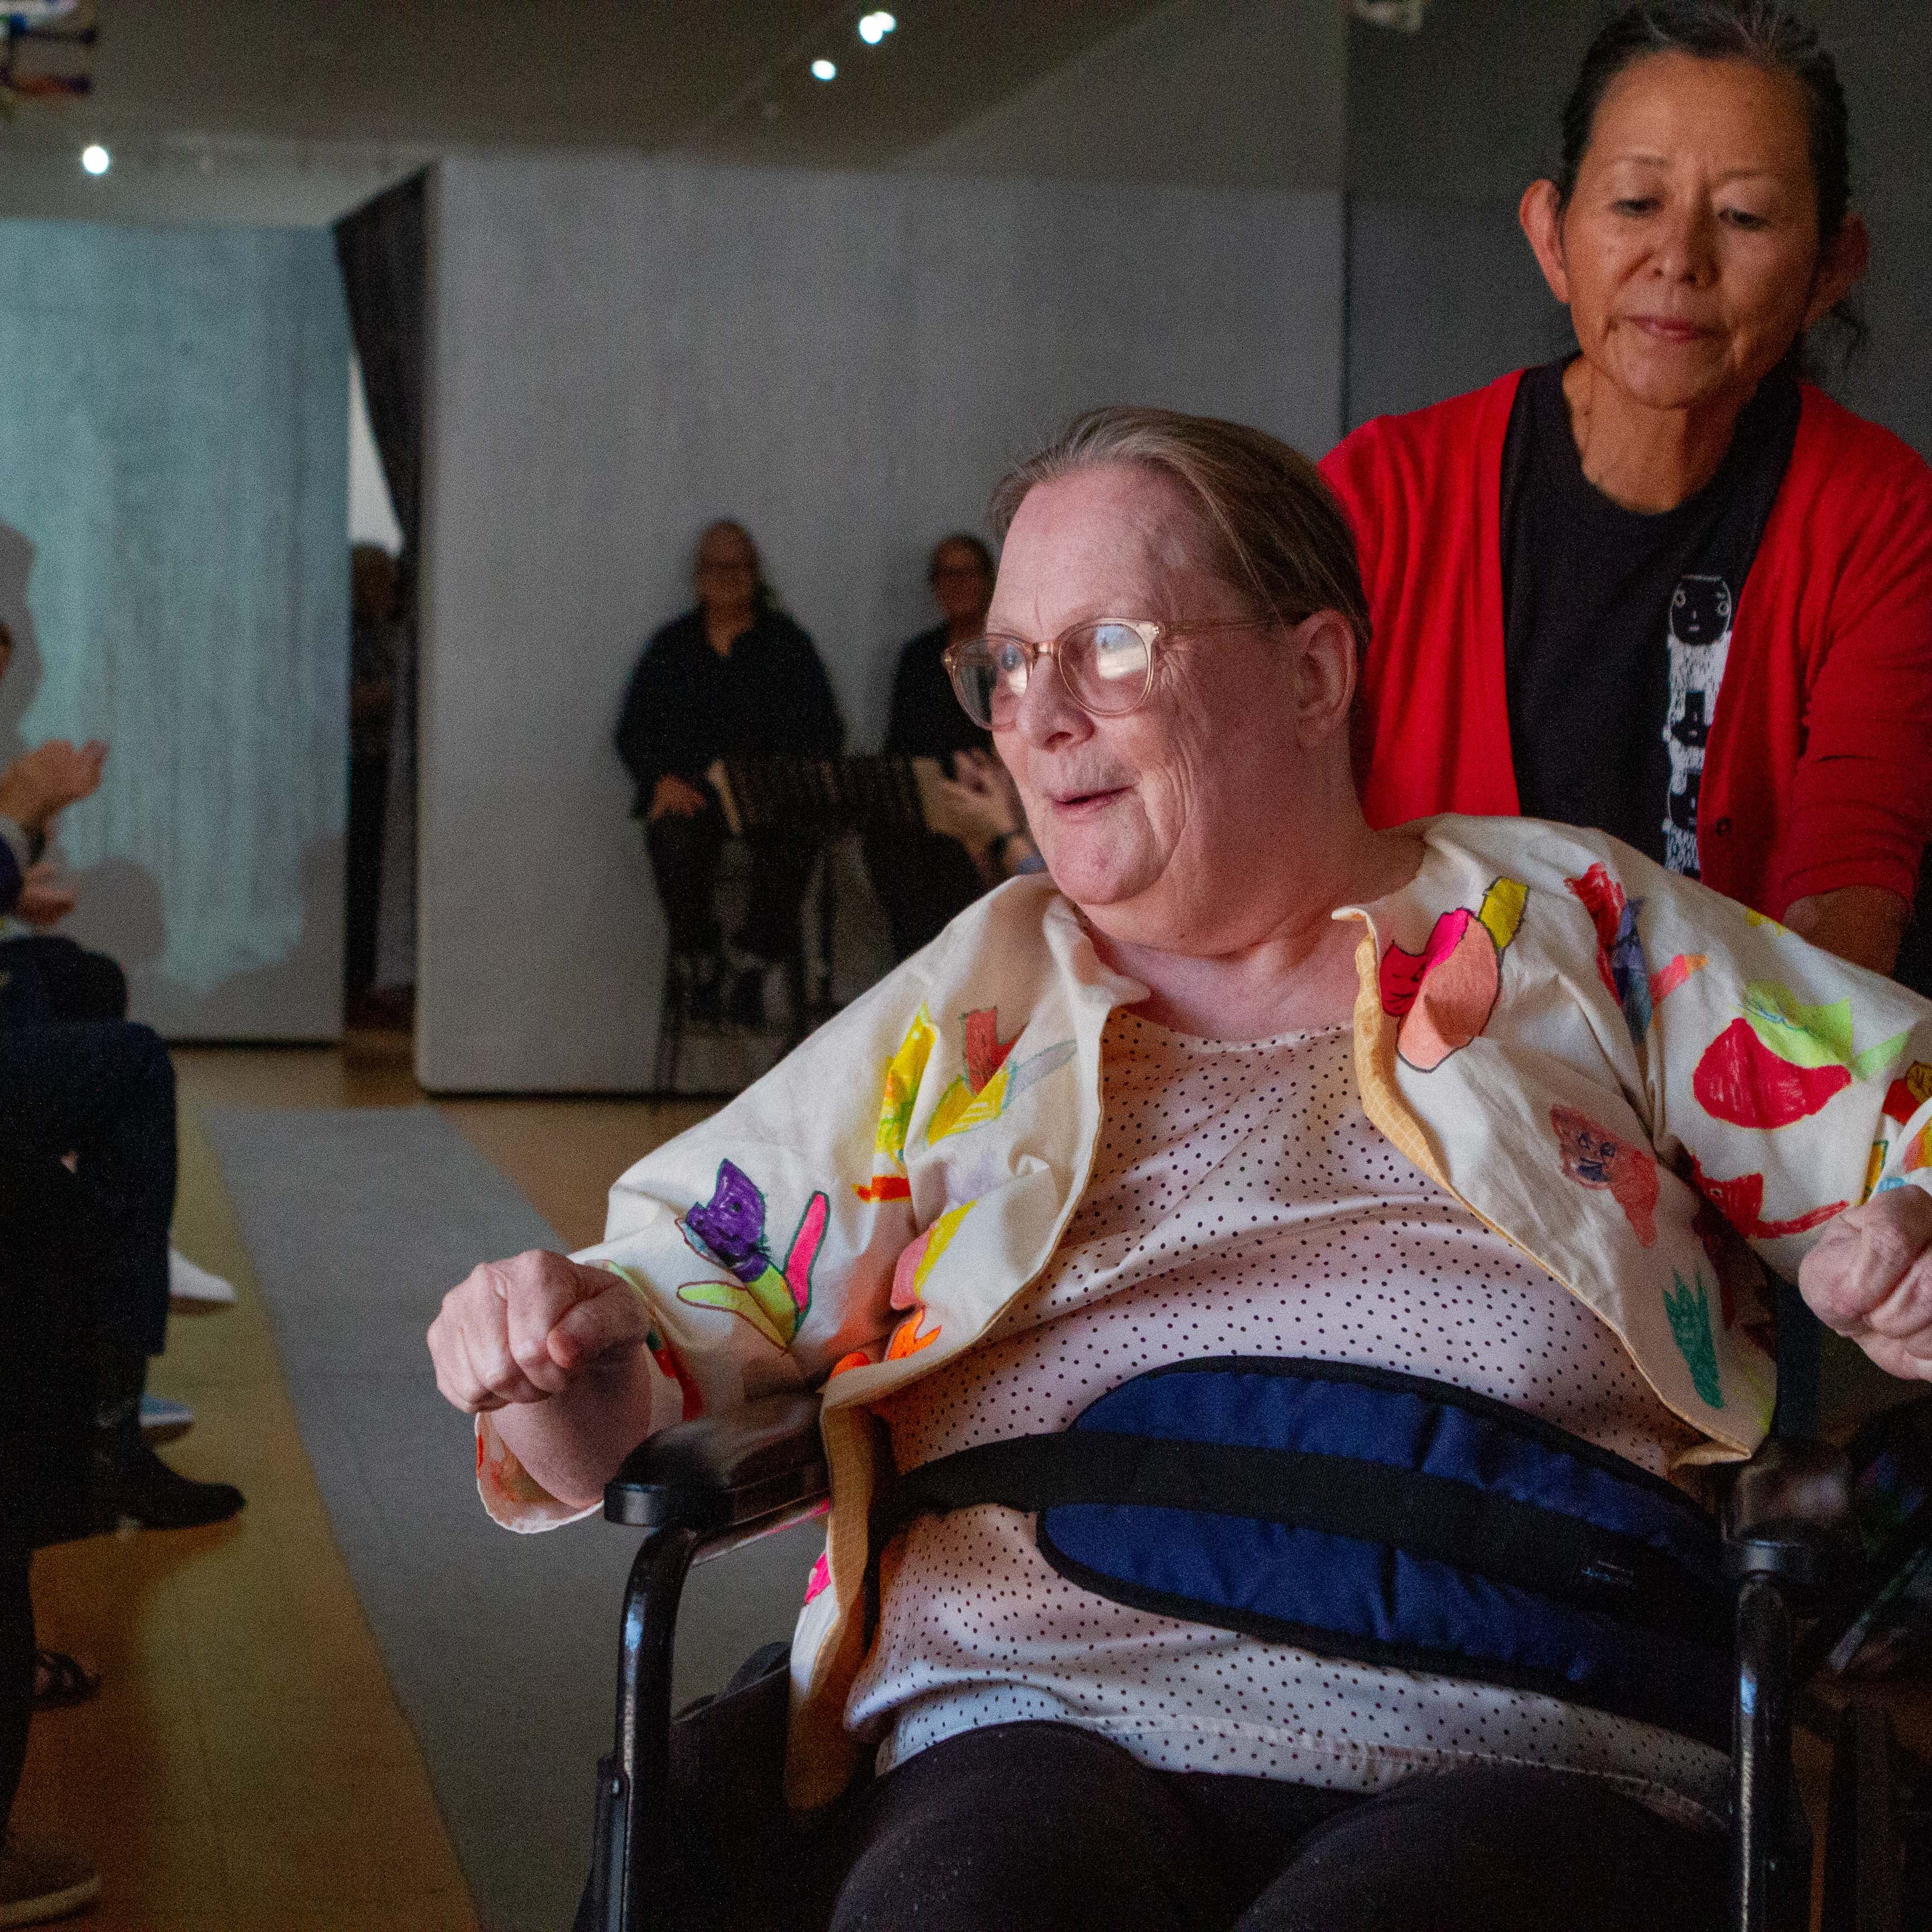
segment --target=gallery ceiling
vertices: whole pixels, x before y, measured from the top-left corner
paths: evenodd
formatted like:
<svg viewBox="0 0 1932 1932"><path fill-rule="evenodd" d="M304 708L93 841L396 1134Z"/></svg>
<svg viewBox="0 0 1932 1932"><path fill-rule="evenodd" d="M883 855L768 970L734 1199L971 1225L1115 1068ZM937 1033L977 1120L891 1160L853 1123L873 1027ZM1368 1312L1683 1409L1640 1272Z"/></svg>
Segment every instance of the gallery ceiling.
<svg viewBox="0 0 1932 1932"><path fill-rule="evenodd" d="M511 146L613 148L743 162L851 168L887 166L1158 10L1159 0L898 0L895 27L868 45L857 29L869 0L829 8L813 0L82 0L98 10L91 96L78 100L26 100L0 130L0 213L98 214L111 219L326 219L382 182L450 148ZM78 156L89 142L110 151L112 168L98 180L82 174ZM814 79L813 62L830 62L836 78Z"/></svg>

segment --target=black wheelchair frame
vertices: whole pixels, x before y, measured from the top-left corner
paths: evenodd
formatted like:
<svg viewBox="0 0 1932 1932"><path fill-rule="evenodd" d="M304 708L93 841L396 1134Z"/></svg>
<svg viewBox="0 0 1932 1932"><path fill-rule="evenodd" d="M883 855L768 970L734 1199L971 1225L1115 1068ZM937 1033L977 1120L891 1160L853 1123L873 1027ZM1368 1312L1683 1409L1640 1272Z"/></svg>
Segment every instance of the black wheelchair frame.
<svg viewBox="0 0 1932 1932"><path fill-rule="evenodd" d="M601 1761L589 1922L599 1932L639 1932L673 1922L652 1877L670 1864L671 1654L679 1601L691 1564L820 1513L829 1490L815 1396L769 1397L734 1416L677 1424L638 1447L605 1489L605 1517L646 1532L624 1592L614 1751ZM1729 1850L1732 1932L1802 1932L1812 1924L1814 1842L1792 1773L1792 1724L1800 1693L1830 1640L1828 1616L1801 1642L1800 1619L1826 1610L1856 1556L1850 1540L1850 1471L1842 1453L1818 1442L1773 1438L1736 1474L1723 1516L1726 1567L1735 1585L1737 1672ZM1888 1719L1876 1706L1854 1700L1836 1715L1816 1718L1833 1729L1820 1932L1901 1932L1902 1918L1894 1748Z"/></svg>

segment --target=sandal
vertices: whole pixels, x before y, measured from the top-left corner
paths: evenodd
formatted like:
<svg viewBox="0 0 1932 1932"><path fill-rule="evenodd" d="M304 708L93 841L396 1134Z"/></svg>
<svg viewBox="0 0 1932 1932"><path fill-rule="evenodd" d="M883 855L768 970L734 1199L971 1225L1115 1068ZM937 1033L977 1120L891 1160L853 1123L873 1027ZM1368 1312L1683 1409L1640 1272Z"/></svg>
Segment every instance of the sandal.
<svg viewBox="0 0 1932 1932"><path fill-rule="evenodd" d="M34 1710L39 1712L73 1707L93 1698L100 1689L101 1677L72 1654L56 1650L37 1649L34 1657Z"/></svg>

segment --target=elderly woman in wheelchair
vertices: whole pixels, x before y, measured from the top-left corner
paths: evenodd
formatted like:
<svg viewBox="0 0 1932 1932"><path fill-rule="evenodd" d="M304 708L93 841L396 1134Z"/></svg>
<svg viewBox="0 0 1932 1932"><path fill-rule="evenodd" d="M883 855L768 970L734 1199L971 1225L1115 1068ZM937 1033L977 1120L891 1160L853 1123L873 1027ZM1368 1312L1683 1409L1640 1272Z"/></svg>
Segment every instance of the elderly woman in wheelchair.
<svg viewBox="0 0 1932 1932"><path fill-rule="evenodd" d="M483 1500L511 1528L541 1529L587 1513L640 1438L786 1390L819 1390L831 1512L791 1648L786 1795L821 1818L822 1874L796 1881L802 1922L862 1927L1708 1926L1722 1920L1732 1665L1710 1485L1766 1438L1777 1391L1768 1265L1892 1374L1932 1378L1932 1007L1602 836L1530 821L1444 818L1375 832L1358 808L1348 724L1366 612L1347 527L1307 464L1258 431L1148 410L1088 416L1004 480L994 502L1005 544L986 637L951 652L961 701L994 734L1051 873L994 892L716 1118L641 1160L614 1189L606 1241L573 1258L532 1254L481 1268L448 1296L430 1336L444 1394L476 1417Z"/></svg>

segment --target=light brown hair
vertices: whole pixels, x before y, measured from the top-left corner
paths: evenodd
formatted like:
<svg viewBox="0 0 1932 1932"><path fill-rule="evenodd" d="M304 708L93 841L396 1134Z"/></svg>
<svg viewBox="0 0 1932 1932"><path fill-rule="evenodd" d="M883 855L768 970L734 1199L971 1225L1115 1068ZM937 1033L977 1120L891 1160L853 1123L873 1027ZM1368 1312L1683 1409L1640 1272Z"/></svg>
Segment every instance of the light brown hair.
<svg viewBox="0 0 1932 1932"><path fill-rule="evenodd" d="M1319 610L1334 610L1348 621L1360 652L1366 649L1372 627L1352 536L1340 505L1312 464L1292 447L1259 430L1234 422L1148 407L1110 405L1080 415L1042 448L1009 470L992 490L988 514L995 536L1003 541L1024 496L1036 486L1095 468L1118 464L1137 464L1174 478L1195 500L1215 570L1282 623L1292 626Z"/></svg>

